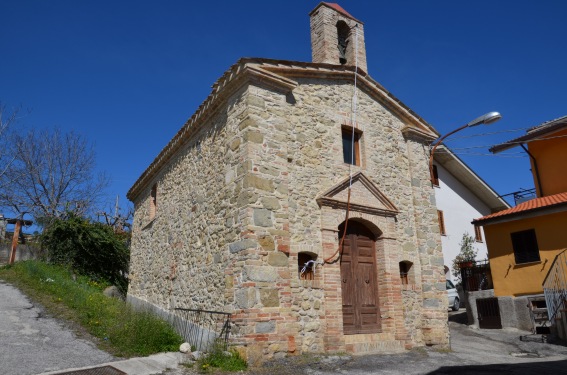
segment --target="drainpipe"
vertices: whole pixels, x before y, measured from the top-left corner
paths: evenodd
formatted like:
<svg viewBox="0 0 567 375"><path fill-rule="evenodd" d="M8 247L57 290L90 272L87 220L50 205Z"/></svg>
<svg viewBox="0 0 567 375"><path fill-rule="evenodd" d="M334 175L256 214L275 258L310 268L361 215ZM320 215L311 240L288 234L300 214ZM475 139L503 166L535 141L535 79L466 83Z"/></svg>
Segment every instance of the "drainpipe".
<svg viewBox="0 0 567 375"><path fill-rule="evenodd" d="M524 144L520 144L520 145L527 154L528 154L530 158L533 162L537 183L539 190L540 196L544 196L541 184L537 162L535 158L528 150L525 146Z"/></svg>

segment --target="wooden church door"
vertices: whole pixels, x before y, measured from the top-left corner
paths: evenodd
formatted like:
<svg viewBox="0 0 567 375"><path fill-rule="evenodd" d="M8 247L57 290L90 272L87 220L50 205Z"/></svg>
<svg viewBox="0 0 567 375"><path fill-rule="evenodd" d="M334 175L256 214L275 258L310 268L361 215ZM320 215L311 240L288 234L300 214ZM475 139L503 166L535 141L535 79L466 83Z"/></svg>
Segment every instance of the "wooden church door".
<svg viewBox="0 0 567 375"><path fill-rule="evenodd" d="M377 284L377 274L375 246L375 237L371 231L359 222L349 221L343 247L340 266L341 271L343 328L344 334L372 333L380 331L380 320L378 291ZM344 224L339 227L339 237L343 236Z"/></svg>

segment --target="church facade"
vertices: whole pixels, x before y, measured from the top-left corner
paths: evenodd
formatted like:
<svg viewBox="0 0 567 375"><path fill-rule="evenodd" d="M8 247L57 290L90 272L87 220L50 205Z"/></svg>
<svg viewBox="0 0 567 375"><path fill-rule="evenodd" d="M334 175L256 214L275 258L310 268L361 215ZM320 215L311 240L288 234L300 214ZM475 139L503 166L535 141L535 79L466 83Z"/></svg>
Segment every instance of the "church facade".
<svg viewBox="0 0 567 375"><path fill-rule="evenodd" d="M210 95L140 177L127 194L135 204L128 301L168 311L178 307L231 312L231 342L251 361L307 352L386 353L427 345L448 346L447 299L437 212L428 166L429 143L438 136L435 130L368 75L364 39L364 25L335 3L321 3L310 13L313 62L302 62L253 58L239 60L216 82Z"/></svg>

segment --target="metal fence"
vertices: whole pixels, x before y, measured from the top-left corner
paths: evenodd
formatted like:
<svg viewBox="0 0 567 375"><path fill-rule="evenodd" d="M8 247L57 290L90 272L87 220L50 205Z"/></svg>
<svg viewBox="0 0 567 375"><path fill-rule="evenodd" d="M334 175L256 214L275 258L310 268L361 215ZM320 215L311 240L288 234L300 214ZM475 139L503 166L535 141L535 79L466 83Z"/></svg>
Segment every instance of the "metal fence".
<svg viewBox="0 0 567 375"><path fill-rule="evenodd" d="M543 283L543 287L548 313L549 320L553 322L555 318L560 316L561 310L567 308L567 249L564 250L556 256Z"/></svg>
<svg viewBox="0 0 567 375"><path fill-rule="evenodd" d="M482 260L484 261L466 262L460 264L461 279L463 288L463 290L468 292L484 290L493 289L493 286L490 268L489 260Z"/></svg>
<svg viewBox="0 0 567 375"><path fill-rule="evenodd" d="M171 316L173 325L178 333L193 347L197 350L204 351L208 351L215 345L221 345L224 350L227 349L230 331L230 323L231 313L195 309L175 308Z"/></svg>

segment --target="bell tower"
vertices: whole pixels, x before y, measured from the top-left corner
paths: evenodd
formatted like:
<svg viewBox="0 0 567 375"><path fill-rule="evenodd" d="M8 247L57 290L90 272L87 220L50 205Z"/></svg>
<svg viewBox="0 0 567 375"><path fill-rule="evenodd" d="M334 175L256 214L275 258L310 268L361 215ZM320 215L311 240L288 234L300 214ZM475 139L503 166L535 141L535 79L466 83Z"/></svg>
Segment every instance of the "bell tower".
<svg viewBox="0 0 567 375"><path fill-rule="evenodd" d="M355 66L357 62L359 68L367 72L366 52L365 47L363 23L352 16L339 5L334 3L321 2L315 9L310 12L311 45L312 51L312 61L315 63L326 63L340 65L348 65Z"/></svg>

